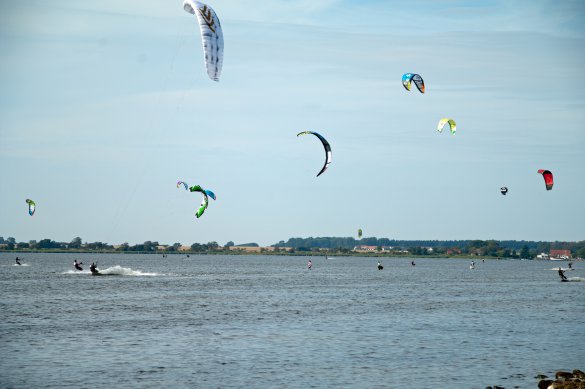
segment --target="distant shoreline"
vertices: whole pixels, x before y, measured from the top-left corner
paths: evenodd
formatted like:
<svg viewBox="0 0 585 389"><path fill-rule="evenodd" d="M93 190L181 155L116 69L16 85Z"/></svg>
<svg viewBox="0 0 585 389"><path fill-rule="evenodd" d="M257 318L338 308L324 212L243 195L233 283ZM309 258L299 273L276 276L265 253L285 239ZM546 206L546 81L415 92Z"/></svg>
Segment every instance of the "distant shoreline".
<svg viewBox="0 0 585 389"><path fill-rule="evenodd" d="M545 259L528 258L524 259L462 254L450 255L418 255L410 254L382 253L367 253L361 252L349 253L335 252L323 253L307 251L283 252L265 251L267 252L250 252L230 250L213 250L201 252L187 251L176 252L150 251L127 251L105 250L68 250L58 249L36 250L19 250L0 250L0 253L25 254L47 253L64 254L115 254L148 255L173 256L219 255L242 256L272 256L295 257L356 257L379 258L393 258L438 259L494 260L535 260L551 262L558 262ZM582 258L573 258L566 261L582 261Z"/></svg>

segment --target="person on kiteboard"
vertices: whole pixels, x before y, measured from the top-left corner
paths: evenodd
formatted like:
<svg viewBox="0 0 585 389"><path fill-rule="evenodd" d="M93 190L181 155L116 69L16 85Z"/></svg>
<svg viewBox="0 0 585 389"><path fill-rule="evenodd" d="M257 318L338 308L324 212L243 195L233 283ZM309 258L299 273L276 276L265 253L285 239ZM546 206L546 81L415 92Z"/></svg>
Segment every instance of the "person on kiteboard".
<svg viewBox="0 0 585 389"><path fill-rule="evenodd" d="M76 270L82 271L84 269L80 266L84 263L81 262L77 262L77 260L74 260L73 266L74 266Z"/></svg>
<svg viewBox="0 0 585 389"><path fill-rule="evenodd" d="M92 263L90 266L90 270L93 275L94 273L94 275L99 273L97 269L97 264L93 262Z"/></svg>
<svg viewBox="0 0 585 389"><path fill-rule="evenodd" d="M561 281L563 281L567 280L567 278L564 274L564 270L560 267L559 266L558 273L561 278Z"/></svg>
<svg viewBox="0 0 585 389"><path fill-rule="evenodd" d="M16 257L16 263L17 265L21 265L19 257Z"/></svg>

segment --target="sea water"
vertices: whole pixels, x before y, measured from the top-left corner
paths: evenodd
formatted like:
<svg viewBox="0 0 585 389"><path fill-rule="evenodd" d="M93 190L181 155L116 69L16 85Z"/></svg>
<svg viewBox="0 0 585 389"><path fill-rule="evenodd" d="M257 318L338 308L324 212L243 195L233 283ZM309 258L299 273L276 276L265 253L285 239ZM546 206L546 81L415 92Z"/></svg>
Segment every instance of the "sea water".
<svg viewBox="0 0 585 389"><path fill-rule="evenodd" d="M567 275L572 282L561 282L550 261L479 260L471 271L468 259L418 259L413 267L410 258L383 258L384 271L377 271L377 258L343 257L312 257L313 270L306 269L309 257L277 256L170 255L104 254L19 254L26 266L15 266L14 253L1 253L0 264L0 388L132 388L155 387L191 388L270 387L304 388L308 387L423 388L483 388L494 384L509 388L536 388L536 374L553 375L555 370L585 369L585 281L585 263L578 261ZM92 277L88 270L90 262L96 261L104 276ZM74 258L85 263L82 273L72 268Z"/></svg>

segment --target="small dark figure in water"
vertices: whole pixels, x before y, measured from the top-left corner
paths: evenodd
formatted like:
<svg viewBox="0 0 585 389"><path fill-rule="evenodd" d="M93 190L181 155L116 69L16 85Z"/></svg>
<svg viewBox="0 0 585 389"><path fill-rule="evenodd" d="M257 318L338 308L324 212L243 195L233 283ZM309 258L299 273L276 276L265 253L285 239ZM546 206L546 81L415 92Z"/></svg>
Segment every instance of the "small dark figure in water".
<svg viewBox="0 0 585 389"><path fill-rule="evenodd" d="M569 262L568 264L568 268L572 270L573 269L572 266L572 262Z"/></svg>
<svg viewBox="0 0 585 389"><path fill-rule="evenodd" d="M415 266L416 265L414 259L411 263L412 266Z"/></svg>
<svg viewBox="0 0 585 389"><path fill-rule="evenodd" d="M313 261L309 260L307 265L309 270L313 269L312 268L312 262Z"/></svg>
<svg viewBox="0 0 585 389"><path fill-rule="evenodd" d="M17 265L21 265L19 257L16 257L16 263Z"/></svg>
<svg viewBox="0 0 585 389"><path fill-rule="evenodd" d="M383 270L383 266L381 262L382 261L378 261L377 268L378 266L378 270Z"/></svg>
<svg viewBox="0 0 585 389"><path fill-rule="evenodd" d="M187 254L187 258L189 258L191 256Z"/></svg>
<svg viewBox="0 0 585 389"><path fill-rule="evenodd" d="M84 269L80 266L84 263L80 262L77 262L77 260L74 260L73 266L74 266L76 270L77 268L77 270L81 271Z"/></svg>
<svg viewBox="0 0 585 389"><path fill-rule="evenodd" d="M97 269L97 264L92 262L92 264L90 266L90 270L92 274L97 274L99 273Z"/></svg>
<svg viewBox="0 0 585 389"><path fill-rule="evenodd" d="M567 278L564 274L564 269L563 271L561 267L559 267L558 272L559 276L560 276L562 281L568 280L567 279Z"/></svg>

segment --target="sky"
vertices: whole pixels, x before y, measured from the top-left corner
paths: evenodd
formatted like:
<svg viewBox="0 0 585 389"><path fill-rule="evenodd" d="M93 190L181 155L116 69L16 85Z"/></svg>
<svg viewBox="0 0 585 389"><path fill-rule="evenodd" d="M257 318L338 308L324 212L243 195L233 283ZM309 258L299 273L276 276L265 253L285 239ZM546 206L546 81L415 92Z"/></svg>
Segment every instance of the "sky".
<svg viewBox="0 0 585 389"><path fill-rule="evenodd" d="M585 240L585 3L581 1L504 0L394 1L288 0L252 1L218 0L209 3L221 21L225 44L223 68L219 83L207 78L199 30L194 16L183 11L181 1L0 1L0 236L21 241L48 239L67 242L78 236L87 242L184 244L218 242L273 244L291 237L356 236L359 227L368 238L456 240L473 239L568 241ZM213 191L217 196L200 219L194 217L202 197L175 187L178 179ZM333 161L326 172L316 177L325 160L323 148L316 137L295 135L304 130L320 132L331 144ZM404 90L400 77L408 72L422 75L427 93ZM437 133L436 126L442 116L457 121L457 134ZM537 169L548 169L555 175L554 189L548 192ZM28 216L27 197L38 203L35 216ZM502 185L510 189L506 197L499 194Z"/></svg>

